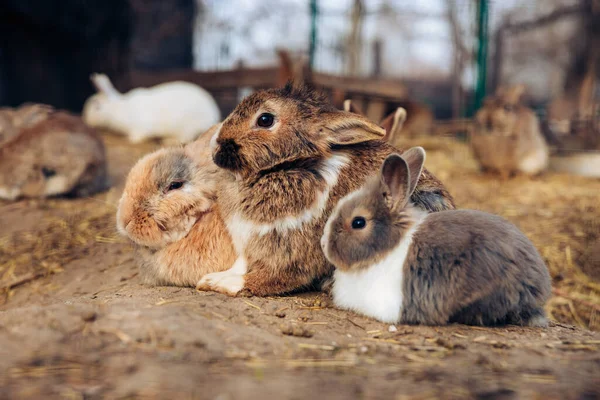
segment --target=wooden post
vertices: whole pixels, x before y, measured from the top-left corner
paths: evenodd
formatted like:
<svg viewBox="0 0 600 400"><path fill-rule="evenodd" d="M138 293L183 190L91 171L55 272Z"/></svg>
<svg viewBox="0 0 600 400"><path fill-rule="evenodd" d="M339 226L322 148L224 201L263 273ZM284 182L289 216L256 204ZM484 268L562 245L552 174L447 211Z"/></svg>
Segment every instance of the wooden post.
<svg viewBox="0 0 600 400"><path fill-rule="evenodd" d="M475 94L475 101L472 108L472 114L481 107L484 98L486 94L487 58L488 36L488 0L479 0L477 4L478 30L478 40L477 63L477 82Z"/></svg>
<svg viewBox="0 0 600 400"><path fill-rule="evenodd" d="M504 54L504 40L505 30L503 25L498 28L496 32L494 39L495 44L494 45L495 49L493 61L492 74L489 83L489 87L488 92L495 92L501 82L502 76L502 70Z"/></svg>
<svg viewBox="0 0 600 400"><path fill-rule="evenodd" d="M316 49L317 39L317 27L318 9L318 5L317 0L310 0L311 25L309 52L309 68L312 70L314 67Z"/></svg>
<svg viewBox="0 0 600 400"><path fill-rule="evenodd" d="M356 76L360 71L360 48L362 44L362 28L364 16L364 7L363 0L354 0L350 18L351 16L351 28L347 43L348 69L348 74L351 76Z"/></svg>
<svg viewBox="0 0 600 400"><path fill-rule="evenodd" d="M382 70L382 48L383 44L381 39L377 38L373 43L373 53L374 57L373 64L373 71L372 76L377 77L381 76Z"/></svg>

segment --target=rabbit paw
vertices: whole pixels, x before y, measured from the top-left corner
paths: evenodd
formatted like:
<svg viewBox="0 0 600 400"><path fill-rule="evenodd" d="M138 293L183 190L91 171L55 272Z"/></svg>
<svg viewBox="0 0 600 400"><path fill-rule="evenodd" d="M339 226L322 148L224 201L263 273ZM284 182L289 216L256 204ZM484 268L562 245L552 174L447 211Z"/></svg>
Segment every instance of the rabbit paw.
<svg viewBox="0 0 600 400"><path fill-rule="evenodd" d="M222 271L224 272L211 273L204 276L198 283L196 287L197 290L207 291L209 290L233 296L237 295L244 287L244 275L237 274L230 271Z"/></svg>

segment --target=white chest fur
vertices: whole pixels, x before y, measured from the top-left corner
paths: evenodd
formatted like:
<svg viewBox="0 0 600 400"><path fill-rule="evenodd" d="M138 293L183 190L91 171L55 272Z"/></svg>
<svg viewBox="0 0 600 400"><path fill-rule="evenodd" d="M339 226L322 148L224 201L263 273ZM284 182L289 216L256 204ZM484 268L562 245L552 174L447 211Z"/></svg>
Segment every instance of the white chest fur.
<svg viewBox="0 0 600 400"><path fill-rule="evenodd" d="M234 213L227 219L226 223L238 254L243 254L243 250L246 246L249 239L254 235L262 236L274 231L281 233L296 229L301 229L304 224L308 223L321 216L325 209L328 201L331 189L337 184L340 171L350 162L349 158L343 154L334 154L324 162L320 169L320 172L326 183L325 189L317 194L316 198L312 205L302 211L297 215L293 215L280 218L268 223L257 223L247 219L239 212Z"/></svg>
<svg viewBox="0 0 600 400"><path fill-rule="evenodd" d="M337 269L334 274L334 283L332 291L334 304L338 307L354 311L387 323L395 323L399 321L403 300L403 270L407 255L411 247L413 235L422 220L408 230L400 242L383 260L360 271L345 272Z"/></svg>

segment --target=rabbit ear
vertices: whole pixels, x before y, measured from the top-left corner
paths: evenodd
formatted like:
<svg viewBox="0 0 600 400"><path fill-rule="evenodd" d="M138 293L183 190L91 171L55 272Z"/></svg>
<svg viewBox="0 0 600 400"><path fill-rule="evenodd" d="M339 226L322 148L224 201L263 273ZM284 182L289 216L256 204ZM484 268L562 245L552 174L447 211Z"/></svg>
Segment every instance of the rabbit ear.
<svg viewBox="0 0 600 400"><path fill-rule="evenodd" d="M384 128L386 132L385 136L383 140L390 143L399 135L402 128L406 120L407 116L406 110L402 107L398 107L396 111L388 116L382 121L380 125Z"/></svg>
<svg viewBox="0 0 600 400"><path fill-rule="evenodd" d="M346 99L343 104L343 108L345 112L350 112L361 115L364 115L358 106L350 99Z"/></svg>
<svg viewBox="0 0 600 400"><path fill-rule="evenodd" d="M513 86L508 89L505 91L505 95L509 101L510 101L514 103L520 102L519 101L525 92L526 87L522 84L518 84L518 85Z"/></svg>
<svg viewBox="0 0 600 400"><path fill-rule="evenodd" d="M204 163L211 159L211 155L212 151L211 146L211 142L214 135L221 129L222 123L217 123L201 134L194 141L189 143L184 146L186 154L192 159L200 163Z"/></svg>
<svg viewBox="0 0 600 400"><path fill-rule="evenodd" d="M492 96L487 96L483 99L482 106L485 107L493 106L496 101L496 99Z"/></svg>
<svg viewBox="0 0 600 400"><path fill-rule="evenodd" d="M350 112L351 106L351 100L349 99L345 99L343 105L343 111L348 112Z"/></svg>
<svg viewBox="0 0 600 400"><path fill-rule="evenodd" d="M385 135L385 130L369 120L365 117L357 114L339 111L328 113L323 115L324 121L321 131L324 131L330 144L335 145L349 145L367 142L374 140L381 140Z"/></svg>
<svg viewBox="0 0 600 400"><path fill-rule="evenodd" d="M410 176L409 167L406 161L398 154L390 154L385 160L381 169L381 180L384 185L381 185L383 194L391 199L390 209L394 210L401 210L406 204L410 197L409 191L410 183Z"/></svg>
<svg viewBox="0 0 600 400"><path fill-rule="evenodd" d="M506 87L503 85L499 85L496 90L495 95L497 97L502 97L504 95L506 91Z"/></svg>
<svg viewBox="0 0 600 400"><path fill-rule="evenodd" d="M416 187L422 172L425 160L426 155L425 150L421 147L413 147L403 153L402 157L406 162L409 168L410 179L409 196L412 195Z"/></svg>
<svg viewBox="0 0 600 400"><path fill-rule="evenodd" d="M97 91L111 97L115 97L121 94L115 89L110 80L105 74L100 74L94 73L96 74L92 74L90 78Z"/></svg>

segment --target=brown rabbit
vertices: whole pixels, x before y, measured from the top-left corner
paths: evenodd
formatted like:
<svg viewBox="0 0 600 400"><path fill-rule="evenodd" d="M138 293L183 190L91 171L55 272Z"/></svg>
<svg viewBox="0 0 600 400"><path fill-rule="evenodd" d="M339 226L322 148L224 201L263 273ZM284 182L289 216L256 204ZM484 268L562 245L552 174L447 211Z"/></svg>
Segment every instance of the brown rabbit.
<svg viewBox="0 0 600 400"><path fill-rule="evenodd" d="M295 87L289 84L283 88L256 92L242 101L224 122L220 130L213 138L213 159L218 166L233 173L236 179L223 185L219 200L227 226L239 256L231 270L207 275L199 282L198 288L218 291L234 295L244 289L252 294L261 296L285 293L309 287L332 273L333 267L325 259L319 246L319 238L328 215L339 198L361 186L365 178L375 172L388 154L395 150L381 140L385 133L383 129L362 116L337 110L318 93L305 87ZM426 170L413 198L418 207L431 212L454 208L452 198L440 182Z"/></svg>
<svg viewBox="0 0 600 400"><path fill-rule="evenodd" d="M336 268L332 290L334 304L341 308L350 309L388 323L440 325L454 322L478 325L512 324L542 326L547 324L543 307L551 293L550 277L544 262L532 243L512 224L498 216L472 210L455 210L429 214L413 206L411 197L420 180L426 153L419 146L405 152L402 156L395 154L388 156L379 173L369 180L363 187L340 200L327 223L320 243L327 258Z"/></svg>
<svg viewBox="0 0 600 400"><path fill-rule="evenodd" d="M214 128L185 148L180 147L161 149L140 159L129 173L117 213L117 226L120 233L135 243L143 278L146 283L156 285L194 286L207 273L226 270L232 266L236 256L231 240L217 206L217 180L229 178L212 163L208 143Z"/></svg>
<svg viewBox="0 0 600 400"><path fill-rule="evenodd" d="M47 118L47 116L55 111L51 106L43 104L29 103L25 103L15 109L9 108L0 108L0 146L7 142L12 138L19 134L20 130L32 126L41 121Z"/></svg>
<svg viewBox="0 0 600 400"><path fill-rule="evenodd" d="M475 115L475 125L471 137L471 145L474 155L484 170L489 170L497 172L506 177L512 174L521 173L532 175L538 174L546 169L549 161L549 149L541 132L538 118L532 110L519 103L525 88L522 84L507 89L500 88L494 97L486 99L483 106Z"/></svg>
<svg viewBox="0 0 600 400"><path fill-rule="evenodd" d="M63 111L38 112L39 110L25 116L20 122L20 129L0 146L0 198L14 200L20 197L43 197L59 195L87 196L105 189L107 185L107 177L104 145L95 131L84 124L79 117Z"/></svg>

